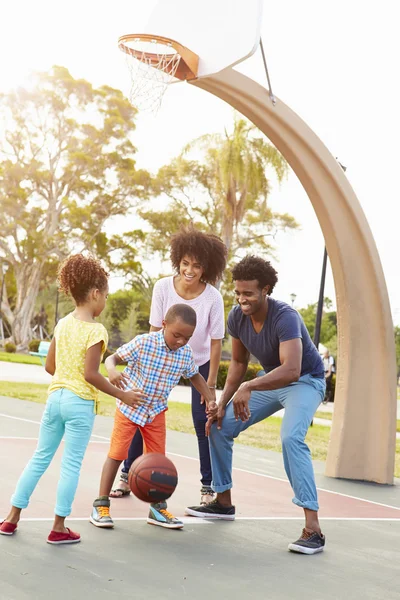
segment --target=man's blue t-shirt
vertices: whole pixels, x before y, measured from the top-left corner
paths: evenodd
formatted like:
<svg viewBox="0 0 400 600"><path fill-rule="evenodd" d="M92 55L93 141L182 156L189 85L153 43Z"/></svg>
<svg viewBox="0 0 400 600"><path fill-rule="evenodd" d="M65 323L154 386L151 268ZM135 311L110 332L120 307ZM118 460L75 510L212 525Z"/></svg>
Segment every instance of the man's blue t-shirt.
<svg viewBox="0 0 400 600"><path fill-rule="evenodd" d="M231 336L239 339L249 352L256 357L267 373L281 365L279 357L279 344L292 339L301 338L303 347L301 371L301 376L308 374L317 378L324 378L324 368L322 359L315 346L299 313L287 304L269 297L267 316L262 329L259 333L255 332L250 316L244 315L239 305L235 306L230 312L228 318L228 331Z"/></svg>

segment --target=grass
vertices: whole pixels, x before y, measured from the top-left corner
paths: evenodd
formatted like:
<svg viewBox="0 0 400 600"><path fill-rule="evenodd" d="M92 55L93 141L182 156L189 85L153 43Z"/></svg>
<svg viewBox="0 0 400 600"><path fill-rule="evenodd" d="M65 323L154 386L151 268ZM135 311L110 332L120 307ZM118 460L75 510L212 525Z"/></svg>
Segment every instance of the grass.
<svg viewBox="0 0 400 600"><path fill-rule="evenodd" d="M42 365L40 358L36 356L32 356L28 354L8 353L4 352L0 352L0 361L7 362L23 364ZM106 370L103 363L100 366L100 370L101 374L105 376L107 375ZM124 366L120 365L116 368L121 371L124 369Z"/></svg>
<svg viewBox="0 0 400 600"><path fill-rule="evenodd" d="M241 434L237 442L245 445L278 452L282 452L280 437L280 427L282 420L277 417L270 418L250 428ZM27 384L15 382L0 382L0 396L4 396L41 403L46 403L48 385L38 384ZM194 434L190 405L176 402L170 402L167 414L167 429ZM310 428L306 439L311 451L313 459L326 461L328 444L330 435L330 427L317 425ZM112 416L115 409L115 400L101 392L99 398L98 414ZM396 443L395 476L400 478L400 439ZM326 413L319 412L326 418Z"/></svg>
<svg viewBox="0 0 400 600"><path fill-rule="evenodd" d="M315 413L315 417L328 420L332 420L333 416L333 413L330 412L318 411ZM396 431L400 433L400 420L398 419L396 423L397 423L396 427Z"/></svg>

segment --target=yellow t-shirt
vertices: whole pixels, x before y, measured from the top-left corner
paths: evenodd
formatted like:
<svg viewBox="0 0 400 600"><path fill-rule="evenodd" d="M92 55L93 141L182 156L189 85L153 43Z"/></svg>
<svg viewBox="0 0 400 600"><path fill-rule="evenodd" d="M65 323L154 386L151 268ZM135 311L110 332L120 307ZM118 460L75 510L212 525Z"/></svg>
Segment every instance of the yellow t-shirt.
<svg viewBox="0 0 400 600"><path fill-rule="evenodd" d="M49 393L61 388L65 388L71 391L80 397L84 399L97 401L98 395L98 390L84 379L84 372L85 356L88 349L101 341L103 342L102 357L108 345L108 335L107 331L103 325L99 323L81 321L76 318L71 313L60 320L55 328L54 335L56 342L56 370L49 388Z"/></svg>

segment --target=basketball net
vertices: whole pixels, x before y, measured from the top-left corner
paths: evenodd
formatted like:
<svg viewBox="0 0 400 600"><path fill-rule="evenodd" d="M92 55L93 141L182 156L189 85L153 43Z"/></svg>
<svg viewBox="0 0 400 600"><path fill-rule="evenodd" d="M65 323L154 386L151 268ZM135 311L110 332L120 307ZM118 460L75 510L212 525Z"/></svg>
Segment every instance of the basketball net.
<svg viewBox="0 0 400 600"><path fill-rule="evenodd" d="M180 54L171 46L162 44L156 41L143 41L138 39L133 41L134 47L131 48L125 44L118 45L124 53L127 65L130 75L131 86L129 94L129 99L132 104L140 110L149 111L156 114L160 107L163 97L168 86L173 80L181 58Z"/></svg>

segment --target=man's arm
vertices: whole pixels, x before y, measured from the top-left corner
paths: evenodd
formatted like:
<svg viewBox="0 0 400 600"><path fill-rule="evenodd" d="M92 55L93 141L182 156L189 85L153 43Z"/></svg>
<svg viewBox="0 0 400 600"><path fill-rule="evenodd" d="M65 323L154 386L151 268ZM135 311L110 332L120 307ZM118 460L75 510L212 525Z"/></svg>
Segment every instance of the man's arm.
<svg viewBox="0 0 400 600"><path fill-rule="evenodd" d="M226 406L240 386L245 376L247 370L250 357L250 354L246 348L238 338L232 338L232 356L228 371L225 385L218 405L222 408Z"/></svg>
<svg viewBox="0 0 400 600"><path fill-rule="evenodd" d="M302 351L302 342L300 338L298 338L279 343L279 354L281 365L274 369L264 376L258 377L246 383L241 387L246 387L250 392L254 391L273 390L282 388L298 380L301 373Z"/></svg>

